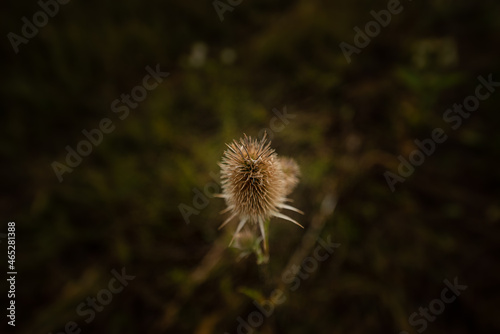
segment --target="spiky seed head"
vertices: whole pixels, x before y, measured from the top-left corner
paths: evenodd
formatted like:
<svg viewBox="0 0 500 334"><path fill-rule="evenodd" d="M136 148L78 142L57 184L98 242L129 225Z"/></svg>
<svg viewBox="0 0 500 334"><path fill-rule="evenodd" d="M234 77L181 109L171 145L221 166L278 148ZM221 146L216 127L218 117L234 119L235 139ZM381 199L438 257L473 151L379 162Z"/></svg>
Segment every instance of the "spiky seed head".
<svg viewBox="0 0 500 334"><path fill-rule="evenodd" d="M286 157L280 157L279 160L282 170L284 177L285 191L285 195L289 195L295 188L299 181L298 177L300 176L300 169L298 165L294 159Z"/></svg>
<svg viewBox="0 0 500 334"><path fill-rule="evenodd" d="M246 225L239 233L234 239L234 243L233 247L241 250L246 251L251 250L254 246L260 242L261 237L258 236L258 232L255 225L253 226Z"/></svg>
<svg viewBox="0 0 500 334"><path fill-rule="evenodd" d="M227 145L229 149L225 151L221 164L221 175L223 195L229 208L240 217L244 217L252 222L269 219L275 211L279 211L278 207L285 201L285 189L284 176L276 154L265 137L260 141L244 135L238 143L235 139L231 145Z"/></svg>
<svg viewBox="0 0 500 334"><path fill-rule="evenodd" d="M230 216L219 228L224 226L236 217L240 220L233 237L233 241L247 222L257 223L264 243L264 250L267 250L267 239L265 233L264 223L272 217L276 217L290 221L301 227L299 223L280 212L283 208L301 213L303 212L286 204L286 194L296 185L298 173L298 167L289 162L284 162L285 168L290 173L288 182L287 177L284 173L283 166L274 150L270 146L265 134L261 140L253 139L245 135L238 141L234 140L225 151L220 165L221 169L222 193L219 197L225 198L227 208L222 212L231 212Z"/></svg>

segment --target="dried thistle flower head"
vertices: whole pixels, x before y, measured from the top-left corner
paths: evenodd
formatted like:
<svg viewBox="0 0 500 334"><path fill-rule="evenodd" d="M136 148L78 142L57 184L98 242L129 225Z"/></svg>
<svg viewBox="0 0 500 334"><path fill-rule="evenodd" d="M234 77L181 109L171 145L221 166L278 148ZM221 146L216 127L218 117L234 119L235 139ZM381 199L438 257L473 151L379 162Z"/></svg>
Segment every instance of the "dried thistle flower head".
<svg viewBox="0 0 500 334"><path fill-rule="evenodd" d="M267 258L262 253L260 244L263 238L257 234L256 225L250 225L246 224L242 229L234 238L234 243L233 247L239 250L238 260L246 257L252 253L255 253L257 256L259 264L260 263L266 262Z"/></svg>
<svg viewBox="0 0 500 334"><path fill-rule="evenodd" d="M300 176L300 171L299 167L296 162L292 158L284 157L280 157L279 160L284 177L285 189L285 195L289 195L297 185L299 181L298 177Z"/></svg>
<svg viewBox="0 0 500 334"><path fill-rule="evenodd" d="M233 247L245 252L246 253L251 253L247 250L250 250L257 244L262 240L262 237L257 234L253 226L244 225L246 226L236 235L234 239L234 243Z"/></svg>
<svg viewBox="0 0 500 334"><path fill-rule="evenodd" d="M285 163L288 175L283 172L283 165L267 140L265 134L261 141L245 136L238 141L234 140L225 151L220 165L221 169L222 193L220 197L225 199L227 207L223 212L231 212L230 216L219 228L224 226L236 217L240 220L233 238L238 235L247 222L258 224L264 243L264 249L267 250L267 244L264 223L272 217L276 217L288 220L302 227L299 223L280 212L283 208L301 213L300 210L285 204L287 192L295 186L298 173L298 166L293 167L291 162ZM292 173L295 180L291 180ZM287 169L292 169L291 174ZM295 167L295 175L293 173Z"/></svg>

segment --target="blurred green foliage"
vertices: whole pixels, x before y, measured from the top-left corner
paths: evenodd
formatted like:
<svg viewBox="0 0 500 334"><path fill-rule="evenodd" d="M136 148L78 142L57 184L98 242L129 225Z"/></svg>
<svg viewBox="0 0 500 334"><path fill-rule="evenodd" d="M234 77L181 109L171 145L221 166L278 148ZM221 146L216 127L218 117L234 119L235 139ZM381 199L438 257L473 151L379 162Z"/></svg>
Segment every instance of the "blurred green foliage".
<svg viewBox="0 0 500 334"><path fill-rule="evenodd" d="M372 19L369 11L386 9L387 1L244 1L220 21L210 1L141 2L131 1L91 1L62 4L57 15L15 55L7 38L2 43L1 119L2 191L1 207L5 229L7 221L17 221L18 323L15 333L46 333L63 331L66 323L74 320L85 333L237 333L237 317L246 318L254 310L253 298L268 298L273 289L281 286L287 298L256 333L375 333L416 332L408 323L408 316L439 296L445 279L457 278L469 288L427 327L426 333L482 333L499 331L497 282L500 235L499 174L494 164L499 154L499 91L491 95L455 132L441 119L444 111L474 92L479 74L500 80L498 44L500 37L499 2L412 1L402 3L405 9L348 64L339 47L339 42L353 43L355 25L361 27ZM237 261L237 250L226 248L235 225L218 232L224 201L215 198L186 224L177 206L182 203L192 206L194 188L202 189L212 178L227 143L245 134L255 136L270 125L274 109L284 109L295 116L282 130L273 134L273 146L280 155L294 157L302 168L301 183L292 195L295 205L307 214L292 216L306 226L306 231L280 219L270 222L270 264L258 267L253 257ZM281 274L328 195L339 199L335 211L326 217L319 235L342 245L292 292L283 283ZM435 127L442 127L449 137L393 194L382 176L386 170L397 172L399 154L407 157L415 147L414 140L428 138ZM116 127L60 184L51 167L53 161L64 163L67 144L73 148L84 138L81 130L97 128L102 118L110 118ZM79 304L108 286L111 270L124 268L136 277L89 325L74 311ZM111 102L141 83L148 66L157 66L171 74L123 121L111 109ZM12 3L1 11L3 34L20 33L23 16L30 17L41 8L35 3Z"/></svg>

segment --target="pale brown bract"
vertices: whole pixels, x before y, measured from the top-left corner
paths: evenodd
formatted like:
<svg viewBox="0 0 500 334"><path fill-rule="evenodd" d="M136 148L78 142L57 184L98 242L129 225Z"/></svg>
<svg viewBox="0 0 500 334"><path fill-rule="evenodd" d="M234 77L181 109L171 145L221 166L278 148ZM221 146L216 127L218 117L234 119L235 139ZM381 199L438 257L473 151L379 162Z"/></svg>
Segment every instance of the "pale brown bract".
<svg viewBox="0 0 500 334"><path fill-rule="evenodd" d="M219 230L235 218L239 217L239 222L230 245L247 222L258 224L264 243L264 249L267 250L267 239L265 233L264 222L274 217L281 218L292 222L298 226L303 227L297 222L279 211L285 209L301 213L301 211L285 203L289 201L286 197L291 192L298 182L299 168L292 158L279 158L268 142L265 134L261 140L253 139L245 134L239 141L234 140L231 144L226 144L228 148L224 153L220 166L221 170L222 192L220 196L226 200L227 208L222 213L230 212L232 214L220 225Z"/></svg>

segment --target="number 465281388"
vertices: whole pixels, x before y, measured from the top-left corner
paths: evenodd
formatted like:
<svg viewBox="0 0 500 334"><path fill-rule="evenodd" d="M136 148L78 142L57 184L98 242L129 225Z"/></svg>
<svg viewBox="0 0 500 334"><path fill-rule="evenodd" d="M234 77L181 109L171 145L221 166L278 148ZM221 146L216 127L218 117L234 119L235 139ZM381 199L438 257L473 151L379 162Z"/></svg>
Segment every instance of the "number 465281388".
<svg viewBox="0 0 500 334"><path fill-rule="evenodd" d="M8 225L8 235L7 233L8 241L8 256L9 270L15 270L15 265L14 267L15 261L15 222L9 222Z"/></svg>

